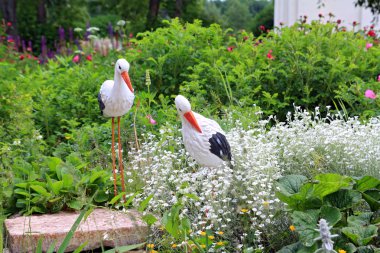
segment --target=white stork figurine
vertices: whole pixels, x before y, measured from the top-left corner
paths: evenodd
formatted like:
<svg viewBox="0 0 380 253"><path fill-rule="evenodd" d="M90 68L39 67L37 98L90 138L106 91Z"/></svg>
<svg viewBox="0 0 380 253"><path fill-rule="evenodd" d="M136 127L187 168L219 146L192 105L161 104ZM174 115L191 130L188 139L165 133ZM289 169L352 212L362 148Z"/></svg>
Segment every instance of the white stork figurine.
<svg viewBox="0 0 380 253"><path fill-rule="evenodd" d="M124 170L123 167L121 138L120 135L120 117L127 113L133 105L134 97L134 91L128 73L130 65L125 59L120 59L115 63L114 80L106 80L102 85L98 97L99 106L102 114L106 117L112 117L112 164L114 183L114 194L117 195L116 178L116 162L115 149L114 118L117 117L118 121L118 145L119 165L121 180L122 191L125 192ZM125 196L123 196L124 200L125 202Z"/></svg>
<svg viewBox="0 0 380 253"><path fill-rule="evenodd" d="M231 151L230 146L221 128L218 123L199 114L198 113L192 112L190 103L184 96L178 95L175 99L176 108L181 118L182 124L182 129L183 141L186 149L189 153L200 165L208 167L218 167L222 165L224 161L231 162Z"/></svg>

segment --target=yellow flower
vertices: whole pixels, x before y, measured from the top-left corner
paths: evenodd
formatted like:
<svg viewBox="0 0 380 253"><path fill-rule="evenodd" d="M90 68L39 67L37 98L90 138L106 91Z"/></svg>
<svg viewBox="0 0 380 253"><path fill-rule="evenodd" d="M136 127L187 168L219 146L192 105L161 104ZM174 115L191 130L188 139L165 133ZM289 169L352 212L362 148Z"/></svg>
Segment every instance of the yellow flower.
<svg viewBox="0 0 380 253"><path fill-rule="evenodd" d="M224 242L222 241L220 241L216 243L218 246L223 246L224 244Z"/></svg>
<svg viewBox="0 0 380 253"><path fill-rule="evenodd" d="M346 253L346 251L342 249L340 249L339 248L338 253Z"/></svg>
<svg viewBox="0 0 380 253"><path fill-rule="evenodd" d="M296 229L294 225L290 225L289 228L291 231L295 231Z"/></svg>
<svg viewBox="0 0 380 253"><path fill-rule="evenodd" d="M147 248L152 249L154 248L154 244L147 244Z"/></svg>
<svg viewBox="0 0 380 253"><path fill-rule="evenodd" d="M247 213L249 210L250 209L242 208L240 211L243 213Z"/></svg>
<svg viewBox="0 0 380 253"><path fill-rule="evenodd" d="M205 244L201 244L202 249L203 248L206 248L206 245Z"/></svg>
<svg viewBox="0 0 380 253"><path fill-rule="evenodd" d="M177 246L177 244L172 244L171 246L172 248L176 248Z"/></svg>
<svg viewBox="0 0 380 253"><path fill-rule="evenodd" d="M218 231L217 234L222 235L225 233L222 231Z"/></svg>
<svg viewBox="0 0 380 253"><path fill-rule="evenodd" d="M201 231L200 234L200 235L205 236L206 234L206 232L205 231Z"/></svg>
<svg viewBox="0 0 380 253"><path fill-rule="evenodd" d="M150 252L151 253L158 253L158 251L152 249Z"/></svg>
<svg viewBox="0 0 380 253"><path fill-rule="evenodd" d="M267 208L268 208L270 203L268 201L264 201L263 204L264 207Z"/></svg>
<svg viewBox="0 0 380 253"><path fill-rule="evenodd" d="M212 240L216 237L213 236L212 235L208 236L209 239Z"/></svg>

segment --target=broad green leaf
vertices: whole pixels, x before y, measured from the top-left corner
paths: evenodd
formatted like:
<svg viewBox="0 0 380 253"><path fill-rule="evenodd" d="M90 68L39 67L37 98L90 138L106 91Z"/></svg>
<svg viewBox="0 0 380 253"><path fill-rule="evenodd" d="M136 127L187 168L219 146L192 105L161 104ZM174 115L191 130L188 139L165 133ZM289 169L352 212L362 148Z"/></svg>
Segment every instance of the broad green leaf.
<svg viewBox="0 0 380 253"><path fill-rule="evenodd" d="M47 164L50 170L55 171L58 165L64 162L59 158L57 157L48 157L47 160Z"/></svg>
<svg viewBox="0 0 380 253"><path fill-rule="evenodd" d="M105 172L103 171L99 171L95 172L91 175L90 179L90 183L94 183L98 178L101 178L104 174L105 176Z"/></svg>
<svg viewBox="0 0 380 253"><path fill-rule="evenodd" d="M69 201L67 204L69 207L75 210L81 210L84 205L85 204L81 201L76 199Z"/></svg>
<svg viewBox="0 0 380 253"><path fill-rule="evenodd" d="M365 192L367 193L362 193L362 195L366 202L367 202L371 209L371 211L376 211L380 209L380 200L379 202L378 198L380 194L378 190L377 190L373 192L369 191ZM373 197L374 195L375 197L375 198Z"/></svg>
<svg viewBox="0 0 380 253"><path fill-rule="evenodd" d="M142 218L147 224L149 226L153 225L157 220L157 219L154 215L150 214L146 214L148 215L144 215Z"/></svg>
<svg viewBox="0 0 380 253"><path fill-rule="evenodd" d="M140 243L142 244L137 244L125 246L116 247L116 248L109 250L103 252L105 253L123 253L128 252L132 250L141 248L146 244L144 243Z"/></svg>
<svg viewBox="0 0 380 253"><path fill-rule="evenodd" d="M14 191L15 194L23 195L24 196L29 197L31 196L30 193L22 189L18 188L17 187Z"/></svg>
<svg viewBox="0 0 380 253"><path fill-rule="evenodd" d="M333 226L341 220L342 216L342 215L339 209L335 207L327 206L322 206L320 210L320 218L322 218L326 220L328 222L329 226Z"/></svg>
<svg viewBox="0 0 380 253"><path fill-rule="evenodd" d="M102 190L98 190L94 198L94 201L98 203L106 202L107 201L109 197L108 194L104 193L106 192Z"/></svg>
<svg viewBox="0 0 380 253"><path fill-rule="evenodd" d="M341 189L328 195L324 197L324 201L330 205L338 208L342 210L344 210L352 207L356 204L361 201L361 194L355 190Z"/></svg>
<svg viewBox="0 0 380 253"><path fill-rule="evenodd" d="M70 174L63 174L62 177L63 184L63 188L64 188L68 189L73 187L73 182L74 180L72 175Z"/></svg>
<svg viewBox="0 0 380 253"><path fill-rule="evenodd" d="M150 201L153 197L153 194L150 195L145 199L141 202L138 208L138 211L143 212L146 208Z"/></svg>
<svg viewBox="0 0 380 253"><path fill-rule="evenodd" d="M284 248L280 248L282 249L276 252L278 253L297 253L298 251L302 246L303 245L299 242L297 242L292 244L282 247Z"/></svg>
<svg viewBox="0 0 380 253"><path fill-rule="evenodd" d="M39 185L31 185L30 188L32 189L39 194L40 194L46 197L50 197L51 195L45 188Z"/></svg>
<svg viewBox="0 0 380 253"><path fill-rule="evenodd" d="M371 218L373 215L373 213L371 212L363 212L358 215L354 215L350 216L347 218L347 222L349 226L366 226L370 224L371 222Z"/></svg>
<svg viewBox="0 0 380 253"><path fill-rule="evenodd" d="M301 187L307 180L308 179L304 176L300 175L287 175L289 176L285 176L279 179L278 183L279 189L280 192L287 196L289 196L293 194L298 193Z"/></svg>
<svg viewBox="0 0 380 253"><path fill-rule="evenodd" d="M359 191L363 192L367 190L375 188L380 184L380 180L374 177L370 176L364 176L356 182L356 189Z"/></svg>
<svg viewBox="0 0 380 253"><path fill-rule="evenodd" d="M366 246L373 238L377 236L377 232L378 228L374 225L371 225L367 226L354 226L346 227L342 228L342 233L348 237L353 243L359 246Z"/></svg>
<svg viewBox="0 0 380 253"><path fill-rule="evenodd" d="M320 210L309 210L306 212L294 211L292 214L292 219L297 232L298 232L300 236L300 240L306 247L310 247L315 243L314 239L318 237L319 233L316 231L319 215Z"/></svg>
<svg viewBox="0 0 380 253"><path fill-rule="evenodd" d="M342 188L350 186L351 178L337 174L333 174L327 173L329 174L321 174L316 176L315 178L318 182L318 183L314 185L313 192L313 196L320 198L322 198L329 194L330 194L337 191Z"/></svg>
<svg viewBox="0 0 380 253"><path fill-rule="evenodd" d="M59 195L61 190L62 190L63 186L63 181L57 181L52 184L52 189L55 195Z"/></svg>

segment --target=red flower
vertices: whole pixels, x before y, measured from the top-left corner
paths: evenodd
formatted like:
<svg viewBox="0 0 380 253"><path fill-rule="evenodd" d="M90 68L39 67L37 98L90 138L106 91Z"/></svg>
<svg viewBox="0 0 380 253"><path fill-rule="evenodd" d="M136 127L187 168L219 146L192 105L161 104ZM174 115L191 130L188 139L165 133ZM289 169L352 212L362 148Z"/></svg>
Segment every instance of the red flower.
<svg viewBox="0 0 380 253"><path fill-rule="evenodd" d="M266 29L264 25L260 25L259 29L262 31L265 31Z"/></svg>
<svg viewBox="0 0 380 253"><path fill-rule="evenodd" d="M274 58L274 57L271 53L274 51L270 50L269 51L267 55L267 58L271 60L275 59Z"/></svg>
<svg viewBox="0 0 380 253"><path fill-rule="evenodd" d="M373 23L370 27L370 29L374 29L374 26Z"/></svg>
<svg viewBox="0 0 380 253"><path fill-rule="evenodd" d="M374 30L370 30L367 35L371 37L376 37L376 34Z"/></svg>
<svg viewBox="0 0 380 253"><path fill-rule="evenodd" d="M341 20L339 19L335 22L337 22L337 24L341 24Z"/></svg>
<svg viewBox="0 0 380 253"><path fill-rule="evenodd" d="M11 22L7 22L7 26L10 27L12 26L12 23Z"/></svg>
<svg viewBox="0 0 380 253"><path fill-rule="evenodd" d="M9 43L14 43L14 40L11 38L10 38L6 41Z"/></svg>
<svg viewBox="0 0 380 253"><path fill-rule="evenodd" d="M228 49L227 50L230 52L234 51L233 50L233 47L231 46L226 48Z"/></svg>
<svg viewBox="0 0 380 253"><path fill-rule="evenodd" d="M133 36L133 33L130 33L129 36L129 38L133 38L134 34Z"/></svg>
<svg viewBox="0 0 380 253"><path fill-rule="evenodd" d="M24 60L24 55L20 55L19 58L20 60Z"/></svg>
<svg viewBox="0 0 380 253"><path fill-rule="evenodd" d="M356 26L358 23L355 21L353 21L353 26Z"/></svg>
<svg viewBox="0 0 380 253"><path fill-rule="evenodd" d="M91 61L92 61L92 55L88 55L87 57L86 55L86 60Z"/></svg>

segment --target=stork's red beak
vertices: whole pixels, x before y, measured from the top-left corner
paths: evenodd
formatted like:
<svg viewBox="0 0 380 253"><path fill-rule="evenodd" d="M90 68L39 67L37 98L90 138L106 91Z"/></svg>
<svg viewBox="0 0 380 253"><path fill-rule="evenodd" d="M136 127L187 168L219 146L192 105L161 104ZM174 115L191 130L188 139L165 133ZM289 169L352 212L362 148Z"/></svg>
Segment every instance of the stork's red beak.
<svg viewBox="0 0 380 253"><path fill-rule="evenodd" d="M131 83L128 72L126 71L125 71L121 73L121 75L123 79L132 93L134 92L134 90Z"/></svg>
<svg viewBox="0 0 380 253"><path fill-rule="evenodd" d="M186 113L185 112L184 116L193 127L200 133L202 133L202 131L192 111L190 111Z"/></svg>

